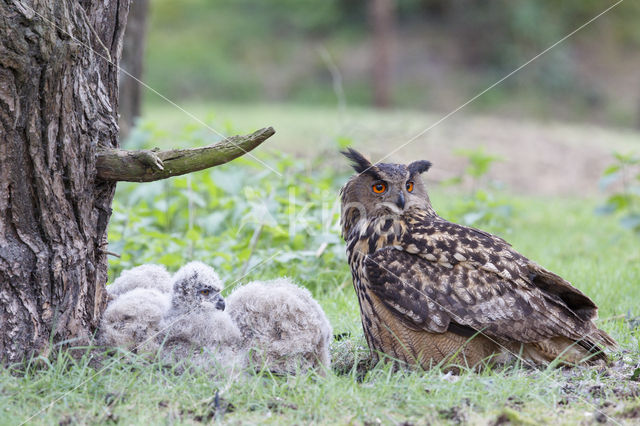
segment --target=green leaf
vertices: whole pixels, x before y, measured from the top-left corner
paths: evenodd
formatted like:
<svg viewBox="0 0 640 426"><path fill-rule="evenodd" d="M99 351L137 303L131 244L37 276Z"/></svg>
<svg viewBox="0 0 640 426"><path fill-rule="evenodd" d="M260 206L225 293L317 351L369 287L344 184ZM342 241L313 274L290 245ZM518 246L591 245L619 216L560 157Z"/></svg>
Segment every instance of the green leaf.
<svg viewBox="0 0 640 426"><path fill-rule="evenodd" d="M631 229L635 229L640 228L640 214L638 213L632 213L620 219L620 223L624 228Z"/></svg>
<svg viewBox="0 0 640 426"><path fill-rule="evenodd" d="M186 239L194 241L197 240L201 239L201 235L198 231L193 228L192 228L187 231L186 236L185 234Z"/></svg>
<svg viewBox="0 0 640 426"><path fill-rule="evenodd" d="M607 176L614 173L618 172L621 168L622 167L618 164L614 164L606 168L603 172L603 176Z"/></svg>
<svg viewBox="0 0 640 426"><path fill-rule="evenodd" d="M336 143L339 149L343 150L352 145L353 145L353 140L350 138L341 136L336 139Z"/></svg>
<svg viewBox="0 0 640 426"><path fill-rule="evenodd" d="M182 255L177 253L167 253L159 258L157 262L170 268L175 269L178 267L182 266L182 264L186 263L186 259L184 259Z"/></svg>
<svg viewBox="0 0 640 426"><path fill-rule="evenodd" d="M608 200L607 203L608 204L615 206L615 210L618 211L622 210L626 208L630 205L630 199L628 195L620 193L612 195Z"/></svg>
<svg viewBox="0 0 640 426"><path fill-rule="evenodd" d="M632 161L633 159L633 154L631 153L624 154L619 152L614 152L613 154L614 156L619 162L624 163L628 163Z"/></svg>
<svg viewBox="0 0 640 426"><path fill-rule="evenodd" d="M598 207L594 209L594 214L603 216L605 215L609 215L615 212L617 210L616 209L615 205L610 204L607 204L599 206Z"/></svg>
<svg viewBox="0 0 640 426"><path fill-rule="evenodd" d="M489 198L489 196L487 192L483 190L479 189L481 190L477 190L474 195L476 199L477 200L483 202L487 201Z"/></svg>

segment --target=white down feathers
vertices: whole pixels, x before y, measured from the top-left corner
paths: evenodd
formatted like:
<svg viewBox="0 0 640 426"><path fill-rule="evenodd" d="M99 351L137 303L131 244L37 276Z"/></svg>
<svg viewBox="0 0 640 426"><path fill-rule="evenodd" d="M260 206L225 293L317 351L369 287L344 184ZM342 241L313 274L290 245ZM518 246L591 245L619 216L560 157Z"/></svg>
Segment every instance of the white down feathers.
<svg viewBox="0 0 640 426"><path fill-rule="evenodd" d="M231 319L228 313L224 312L225 304L220 292L223 288L223 283L212 268L200 262L191 262L180 269L173 277L173 288L170 308L160 323L160 338L162 342L162 359L174 364L190 363L197 366L204 367L211 365L226 367L242 364L239 344L241 336L238 328Z"/></svg>
<svg viewBox="0 0 640 426"><path fill-rule="evenodd" d="M309 291L294 284L287 277L264 282L260 281L251 282L235 290L227 299L227 309L232 319L238 326L242 335L241 349L247 353L247 361L250 367L257 369L265 368L278 373L291 374L320 366L329 367L329 347L332 337L332 328L320 305L314 300Z"/></svg>
<svg viewBox="0 0 640 426"><path fill-rule="evenodd" d="M105 346L118 347L134 352L158 354L164 362L179 365L189 364L202 367L235 367L255 369L265 369L279 373L294 373L321 366L329 367L329 346L332 336L332 329L321 307L312 297L309 291L294 284L286 278L263 282L255 281L238 288L225 301L220 294L224 284L213 269L200 262L191 262L183 267L171 277L164 267L156 265L142 265L122 273L120 277L107 287L111 299L104 313L98 335L98 343Z"/></svg>
<svg viewBox="0 0 640 426"><path fill-rule="evenodd" d="M164 266L153 264L145 264L123 271L119 277L110 285L109 284L106 288L111 300L136 288L145 288L154 289L167 294L171 293L172 288L171 277Z"/></svg>
<svg viewBox="0 0 640 426"><path fill-rule="evenodd" d="M159 330L158 326L163 317L170 307L170 295L154 289L139 287L122 294L108 304L101 321L98 341L100 345L123 348L133 352L154 352L159 348L155 338Z"/></svg>

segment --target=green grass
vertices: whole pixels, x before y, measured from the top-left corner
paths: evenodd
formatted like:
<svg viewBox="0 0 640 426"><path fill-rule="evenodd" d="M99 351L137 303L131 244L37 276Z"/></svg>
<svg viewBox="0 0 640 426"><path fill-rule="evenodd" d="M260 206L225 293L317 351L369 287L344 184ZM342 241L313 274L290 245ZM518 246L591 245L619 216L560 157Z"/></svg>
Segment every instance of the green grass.
<svg viewBox="0 0 640 426"><path fill-rule="evenodd" d="M357 303L336 222L340 213L333 208L338 190L350 172L343 168L323 167L323 160L303 161L280 152L259 154L261 159L277 168L283 177L267 172L247 157L209 171L147 185L119 185L109 234L110 248L123 256L110 262L111 280L124 268L150 261L165 263L172 271L193 258L213 264L227 283L227 295L233 286L254 279L287 275L309 288L327 313L337 335L347 336L332 345L336 370L282 377L248 374L237 377L213 376L205 372L177 373L159 363L126 354L94 360L83 349L31 363L0 370L0 424L15 424L27 420L38 424L105 423L142 424L174 423L187 424L211 421L235 423L345 424L454 423L490 424L497 420L523 424L547 423L566 424L587 423L610 416L621 422L633 422L639 411L638 383L630 377L640 361L638 287L640 280L640 248L638 236L621 228L615 217L595 216L594 209L602 200L559 198L492 193L498 200L511 206L511 214L477 226L500 234L525 255L570 280L600 305L600 326L621 343L610 369L529 369L516 365L501 369L491 368L479 373L464 371L457 377L438 371L394 372L385 364L363 374L353 363L366 354ZM463 194L435 187L430 195L436 210L448 219L461 221L459 207ZM198 144L208 136L186 129L182 138ZM263 229L256 245L251 249L250 240L259 225ZM148 135L138 141L142 145L156 144L158 138ZM246 278L240 272L246 264L250 270Z"/></svg>
<svg viewBox="0 0 640 426"><path fill-rule="evenodd" d="M123 361L108 359L98 372L83 358L76 362L64 357L48 365L28 368L27 372L4 370L1 377L0 410L5 424L17 423L44 408L32 421L39 423L71 422L88 423L120 420L125 423L196 422L214 414L212 407L215 391L220 392L224 401L233 405L233 411L216 417L230 422L345 423L381 422L386 424L407 421L420 423L464 420L483 423L503 415L523 421L573 423L596 411L588 402L594 401L599 409L605 401L613 401L613 406L601 408L607 415L618 416L638 402L631 392L619 397L621 383L586 369L580 369L577 377L565 378L561 369L531 370L516 368L478 373L464 372L455 383L438 371L393 374L386 365L369 372L361 382L355 371L340 375L330 371L324 376L309 374L293 377L280 377L248 375L239 379L218 378L213 380L205 373L177 375L157 364L134 358ZM504 236L520 251L569 279L593 298L601 308L601 326L618 340L627 354L618 353L613 356L638 359L640 330L630 328L623 319L605 321L620 314L637 315L637 284L640 280L638 237L621 230L614 218L602 218L593 214L594 203L586 201L513 197L516 212ZM354 346L363 345L358 308L344 259L326 262L319 258L310 265L301 263L289 266L280 264L258 267L255 276L286 272L313 289L337 333L350 333L349 342ZM579 383L586 380L598 384L604 383L604 398L585 394ZM443 211L450 202L445 194L436 192L433 197L435 206Z"/></svg>

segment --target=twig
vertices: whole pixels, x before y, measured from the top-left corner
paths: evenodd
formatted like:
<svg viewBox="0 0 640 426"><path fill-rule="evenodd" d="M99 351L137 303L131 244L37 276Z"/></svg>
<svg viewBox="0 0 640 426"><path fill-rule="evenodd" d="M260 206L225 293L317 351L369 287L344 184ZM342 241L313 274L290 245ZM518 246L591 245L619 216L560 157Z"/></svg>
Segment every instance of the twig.
<svg viewBox="0 0 640 426"><path fill-rule="evenodd" d="M602 322L608 322L617 320L622 319L626 319L627 317L626 315L622 314L621 315L617 315L605 318L600 319L599 321Z"/></svg>
<svg viewBox="0 0 640 426"><path fill-rule="evenodd" d="M328 245L328 243L327 242L323 242L319 247L316 252L315 255L316 258L318 258L323 254L326 249Z"/></svg>
<svg viewBox="0 0 640 426"><path fill-rule="evenodd" d="M148 150L130 151L118 149L106 149L98 152L96 165L98 178L105 180L118 181L147 182L159 180L194 172L226 163L252 150L275 133L271 126L257 131L250 135L230 137L216 144L203 147L162 151Z"/></svg>

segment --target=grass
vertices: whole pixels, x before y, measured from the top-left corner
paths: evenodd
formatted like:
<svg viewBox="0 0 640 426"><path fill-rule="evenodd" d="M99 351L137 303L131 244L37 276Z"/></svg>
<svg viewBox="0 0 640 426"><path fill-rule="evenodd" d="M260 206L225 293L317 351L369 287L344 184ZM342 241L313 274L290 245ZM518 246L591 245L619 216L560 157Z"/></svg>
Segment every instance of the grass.
<svg viewBox="0 0 640 426"><path fill-rule="evenodd" d="M640 361L640 334L637 292L640 281L640 249L638 236L621 228L615 217L596 216L593 210L602 200L491 193L512 207L510 215L478 226L500 234L522 253L571 281L600 305L600 325L621 344L609 369L531 369L516 365L503 369L491 368L479 373L464 371L456 377L438 371L393 372L388 365L380 365L364 374L354 363L366 354L359 312L343 247L335 225L339 213L332 208L339 188L349 174L342 169L322 167L322 159L301 162L281 152L259 155L283 174L282 178L264 172L248 158L215 169L155 184L119 186L110 227L110 249L123 255L111 261L110 276L137 263L160 260L173 270L194 258L213 264L227 283L227 294L233 286L254 279L289 275L312 291L328 315L336 334L344 337L332 345L335 368L322 375L314 372L287 377L248 373L238 377L212 376L204 371L178 374L165 366L133 355L99 358L82 348L43 360L0 370L0 424L15 424L27 421L40 424L113 423L136 424L222 422L234 424L278 423L297 424L431 424L450 423L491 424L510 421L515 424L572 424L597 421L634 422L640 414L638 383L631 378ZM435 209L448 219L459 220L457 207L464 194L435 187L430 195ZM256 246L250 249L250 242L257 226L264 228ZM183 137L198 142L199 135L187 129ZM253 269L242 279L238 273L246 263ZM155 144L156 138L150 134L140 145ZM292 229L292 222L304 225Z"/></svg>
<svg viewBox="0 0 640 426"><path fill-rule="evenodd" d="M619 379L580 368L576 376L567 377L561 369L531 370L516 367L480 373L466 372L454 378L437 371L394 374L386 365L376 368L360 381L355 370L341 375L330 371L325 377L311 373L294 377L275 377L267 375L249 375L240 379L219 378L213 381L206 373L177 375L159 365L138 358L108 359L97 373L86 356L78 361L63 356L49 365L27 368L26 372L5 370L1 374L0 408L2 423L15 424L44 408L32 421L46 424L60 422L86 423L120 421L130 425L166 422L191 423L212 418L233 423L389 423L489 422L503 417L524 422L572 424L599 415L590 403L594 402L606 415L619 417L640 403L629 381L629 391ZM604 218L593 215L594 204L586 201L513 197L516 214L505 236L522 252L568 278L593 298L601 308L601 326L621 342L622 350L613 357L638 362L640 329L633 329L625 319L606 320L621 315L637 316L637 284L640 280L637 237L621 230L614 218ZM325 265L319 260L310 276L299 278L312 288L333 324L336 334L349 333L348 342L353 346L363 345L358 306L351 286L342 283L348 273L345 261L328 282L314 282L313 276L326 277ZM217 391L232 408L222 415L222 409L215 410L214 397ZM434 193L434 205L441 208L448 202L444 193ZM594 397L580 387L603 386ZM334 350L344 350L345 342L340 342Z"/></svg>

